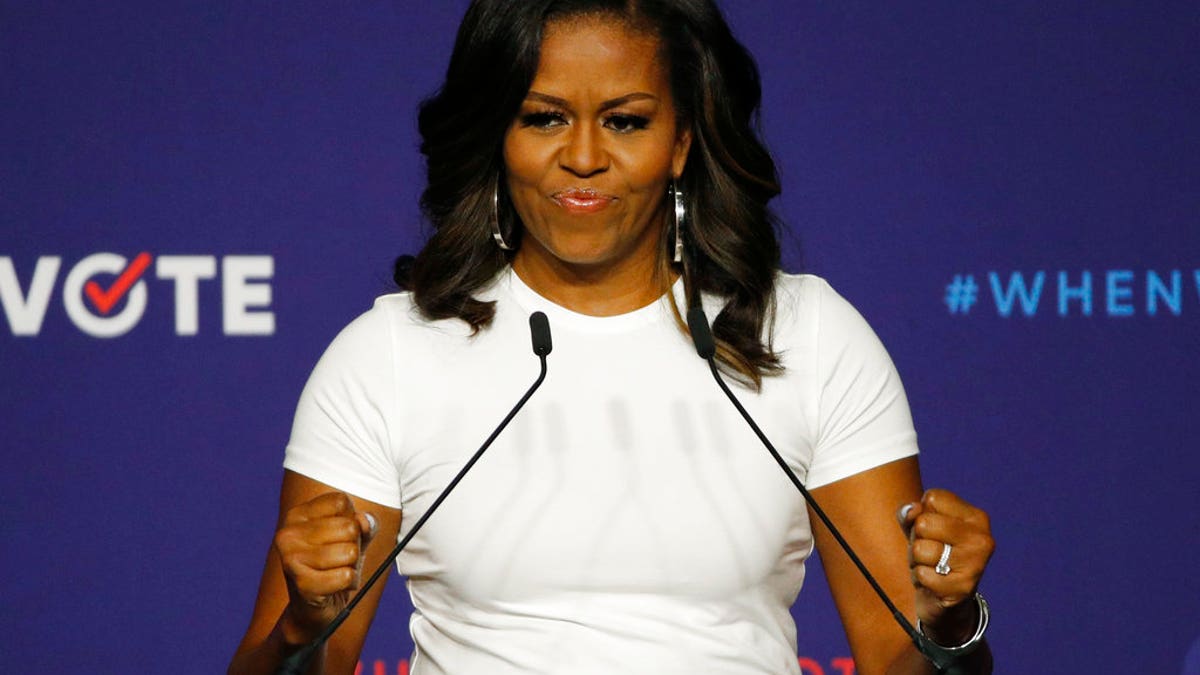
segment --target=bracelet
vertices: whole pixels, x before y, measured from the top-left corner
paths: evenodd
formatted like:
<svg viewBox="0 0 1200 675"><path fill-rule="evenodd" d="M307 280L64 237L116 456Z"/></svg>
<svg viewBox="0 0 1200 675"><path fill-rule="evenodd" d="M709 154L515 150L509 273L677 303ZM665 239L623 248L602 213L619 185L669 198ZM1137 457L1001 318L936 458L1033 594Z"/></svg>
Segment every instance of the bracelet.
<svg viewBox="0 0 1200 675"><path fill-rule="evenodd" d="M974 598L979 609L979 618L977 627L972 637L960 645L954 646L944 646L935 642L925 634L919 617L916 624L918 631L935 645L952 655L964 655L973 652L982 642L990 617L989 606L980 593L976 592Z"/></svg>

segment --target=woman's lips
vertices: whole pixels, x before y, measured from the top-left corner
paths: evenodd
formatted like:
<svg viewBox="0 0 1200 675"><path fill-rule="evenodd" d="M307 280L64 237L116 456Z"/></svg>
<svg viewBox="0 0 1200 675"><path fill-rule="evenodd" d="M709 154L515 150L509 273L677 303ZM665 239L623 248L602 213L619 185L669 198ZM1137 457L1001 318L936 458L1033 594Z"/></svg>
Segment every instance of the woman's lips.
<svg viewBox="0 0 1200 675"><path fill-rule="evenodd" d="M616 198L610 195L606 195L590 189L570 189L554 193L550 198L570 213L581 214L595 213L609 206Z"/></svg>

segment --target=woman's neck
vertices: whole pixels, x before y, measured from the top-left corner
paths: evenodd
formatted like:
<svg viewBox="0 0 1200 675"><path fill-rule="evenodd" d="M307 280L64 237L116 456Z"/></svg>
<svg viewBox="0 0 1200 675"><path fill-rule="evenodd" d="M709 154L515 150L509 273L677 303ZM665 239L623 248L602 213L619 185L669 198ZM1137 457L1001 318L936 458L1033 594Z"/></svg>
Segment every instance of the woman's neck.
<svg viewBox="0 0 1200 675"><path fill-rule="evenodd" d="M559 305L578 313L593 316L613 316L627 313L644 307L656 301L669 289L675 278L673 273L664 278L663 273L653 264L634 269L623 266L599 265L576 265L552 258L548 261L540 256L523 255L519 251L512 263L513 270L528 287L543 297Z"/></svg>

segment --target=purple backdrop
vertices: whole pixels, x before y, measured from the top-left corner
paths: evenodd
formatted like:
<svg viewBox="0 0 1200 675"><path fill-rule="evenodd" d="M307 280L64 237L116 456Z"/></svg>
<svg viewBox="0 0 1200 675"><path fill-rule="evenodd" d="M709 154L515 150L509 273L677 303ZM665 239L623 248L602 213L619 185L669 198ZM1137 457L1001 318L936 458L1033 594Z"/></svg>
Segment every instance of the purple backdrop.
<svg viewBox="0 0 1200 675"><path fill-rule="evenodd" d="M0 661L37 673L219 672L244 629L274 521L281 457L295 400L312 364L337 330L388 288L390 261L422 239L416 202L421 183L413 106L438 85L464 3L161 3L0 2L0 326L1 568ZM735 28L759 59L765 82L765 128L786 184L777 208L788 224L789 261L825 276L868 317L890 349L906 381L921 439L926 482L956 490L992 512L999 548L983 587L995 607L991 639L1002 672L1200 672L1200 517L1197 512L1200 352L1200 134L1200 16L1194 2L1006 3L759 2L726 3ZM796 606L806 673L842 673L848 650L819 574ZM406 592L394 580L362 657L392 674L409 651Z"/></svg>

